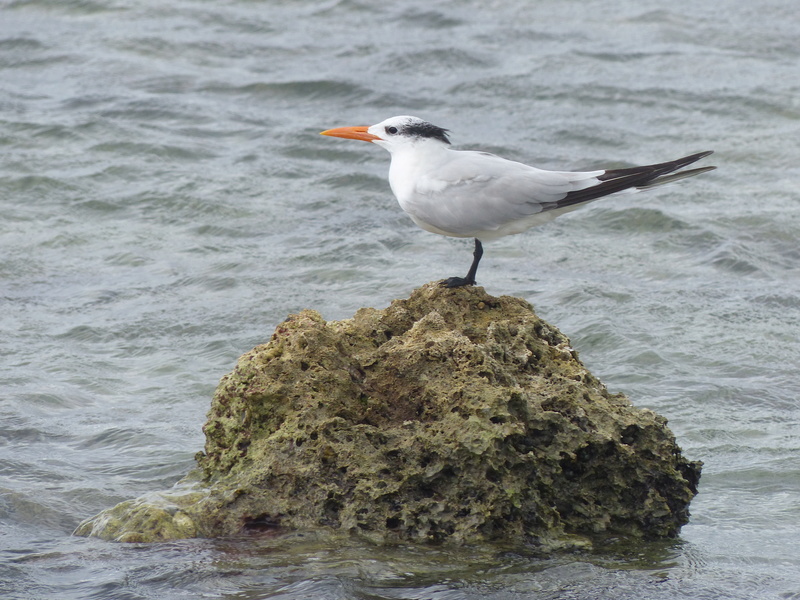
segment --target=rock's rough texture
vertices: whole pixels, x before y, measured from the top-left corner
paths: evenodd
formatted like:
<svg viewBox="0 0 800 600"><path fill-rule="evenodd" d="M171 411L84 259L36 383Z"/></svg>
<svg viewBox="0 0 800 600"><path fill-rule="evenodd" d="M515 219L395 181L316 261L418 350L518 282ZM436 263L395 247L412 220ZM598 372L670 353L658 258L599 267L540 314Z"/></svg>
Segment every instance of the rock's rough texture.
<svg viewBox="0 0 800 600"><path fill-rule="evenodd" d="M200 486L188 492L126 502L83 523L76 533L114 539L140 541L193 536L225 536L255 527L320 528L358 533L379 541L403 540L459 542L485 540L553 541L566 535L611 532L648 537L673 537L688 519L688 507L700 476L700 463L685 460L663 418L650 411L633 407L623 395L612 395L584 367L564 335L537 317L528 303L517 298L488 296L482 288L445 289L430 283L384 310L360 309L352 319L326 323L318 313L307 309L279 324L270 342L248 352L219 384L205 427L205 452L198 455Z"/></svg>

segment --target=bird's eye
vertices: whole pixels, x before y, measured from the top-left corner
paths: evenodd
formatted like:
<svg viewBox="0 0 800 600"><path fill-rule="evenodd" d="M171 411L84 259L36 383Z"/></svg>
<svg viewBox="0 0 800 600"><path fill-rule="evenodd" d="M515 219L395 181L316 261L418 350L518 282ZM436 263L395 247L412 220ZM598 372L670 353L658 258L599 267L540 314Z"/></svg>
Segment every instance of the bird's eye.
<svg viewBox="0 0 800 600"><path fill-rule="evenodd" d="M389 134L393 135L398 133L398 129L397 128L393 126L390 126L385 128L385 131Z"/></svg>

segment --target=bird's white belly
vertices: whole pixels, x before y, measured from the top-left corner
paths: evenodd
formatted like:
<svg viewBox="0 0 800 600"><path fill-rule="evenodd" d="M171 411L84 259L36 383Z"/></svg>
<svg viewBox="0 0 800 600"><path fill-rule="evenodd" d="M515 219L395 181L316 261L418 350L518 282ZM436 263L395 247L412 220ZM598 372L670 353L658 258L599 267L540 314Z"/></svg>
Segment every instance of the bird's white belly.
<svg viewBox="0 0 800 600"><path fill-rule="evenodd" d="M429 232L445 236L463 238L477 238L485 242L492 241L510 235L523 233L533 227L547 223L561 214L579 208L575 206L561 210L549 211L532 215L510 222L503 224L491 229L483 228L466 228L455 231L451 228L443 228L427 221L404 209L417 226Z"/></svg>

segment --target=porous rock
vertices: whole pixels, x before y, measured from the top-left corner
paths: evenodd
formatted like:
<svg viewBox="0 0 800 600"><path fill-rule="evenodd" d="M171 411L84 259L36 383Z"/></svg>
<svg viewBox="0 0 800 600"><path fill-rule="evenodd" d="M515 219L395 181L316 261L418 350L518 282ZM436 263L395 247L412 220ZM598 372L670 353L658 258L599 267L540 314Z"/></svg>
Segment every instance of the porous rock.
<svg viewBox="0 0 800 600"><path fill-rule="evenodd" d="M633 406L622 394L612 394L585 368L563 334L536 316L527 301L510 297L492 297L479 287L448 289L430 283L383 310L361 309L349 320L326 322L317 312L307 309L279 324L270 341L243 355L233 371L220 380L204 430L207 441L185 491L123 503L81 524L76 533L130 541L235 535L250 529L320 529L360 534L379 542L396 540L451 542L510 540L548 543L571 536L607 532L650 538L675 536L688 519L689 503L697 491L701 463L685 460L662 416Z"/></svg>

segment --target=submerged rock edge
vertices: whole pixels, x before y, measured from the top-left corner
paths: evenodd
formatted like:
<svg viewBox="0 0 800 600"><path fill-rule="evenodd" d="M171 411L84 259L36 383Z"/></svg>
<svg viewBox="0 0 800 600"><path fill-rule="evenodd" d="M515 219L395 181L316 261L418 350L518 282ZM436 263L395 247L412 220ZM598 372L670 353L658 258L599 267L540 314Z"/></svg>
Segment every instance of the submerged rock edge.
<svg viewBox="0 0 800 600"><path fill-rule="evenodd" d="M649 538L674 537L689 518L688 505L697 491L701 464L684 459L664 419L650 411L633 407L623 395L612 395L583 365L563 334L537 317L528 303L518 298L489 296L482 288L443 289L434 283L415 290L408 299L394 301L386 310L361 309L349 320L326 322L316 311L304 310L278 325L270 341L243 355L217 388L205 427L206 441L192 489L127 501L82 523L75 533L127 542L236 535L246 531L322 529L356 534L377 541L460 542L501 540L547 543L562 538L608 532Z"/></svg>

